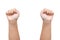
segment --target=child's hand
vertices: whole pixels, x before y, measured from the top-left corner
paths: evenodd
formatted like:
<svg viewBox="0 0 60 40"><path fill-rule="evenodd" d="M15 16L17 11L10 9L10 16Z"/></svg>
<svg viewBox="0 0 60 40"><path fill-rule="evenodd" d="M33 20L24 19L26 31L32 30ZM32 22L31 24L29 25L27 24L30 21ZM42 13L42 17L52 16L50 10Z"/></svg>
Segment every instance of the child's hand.
<svg viewBox="0 0 60 40"><path fill-rule="evenodd" d="M47 9L43 9L41 12L41 16L44 22L45 21L51 21L53 17L54 14L51 10Z"/></svg>
<svg viewBox="0 0 60 40"><path fill-rule="evenodd" d="M12 10L8 10L6 13L8 20L17 20L19 16L19 14L18 10L14 9L10 9Z"/></svg>

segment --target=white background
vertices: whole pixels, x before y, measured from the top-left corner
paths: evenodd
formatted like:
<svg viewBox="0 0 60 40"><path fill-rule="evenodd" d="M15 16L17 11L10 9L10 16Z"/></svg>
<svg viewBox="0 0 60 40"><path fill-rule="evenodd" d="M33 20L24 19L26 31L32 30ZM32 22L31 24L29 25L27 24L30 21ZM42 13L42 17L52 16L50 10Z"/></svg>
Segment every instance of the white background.
<svg viewBox="0 0 60 40"><path fill-rule="evenodd" d="M40 12L43 8L47 8L48 9L53 10L54 14L53 20L52 23L52 40L60 40L60 1L58 0L0 0L0 40L8 40L8 21L6 15L5 15L7 10L14 8L18 9L20 12L20 16L18 20L18 27L20 35L21 40L39 40L42 27L42 20L40 16Z"/></svg>

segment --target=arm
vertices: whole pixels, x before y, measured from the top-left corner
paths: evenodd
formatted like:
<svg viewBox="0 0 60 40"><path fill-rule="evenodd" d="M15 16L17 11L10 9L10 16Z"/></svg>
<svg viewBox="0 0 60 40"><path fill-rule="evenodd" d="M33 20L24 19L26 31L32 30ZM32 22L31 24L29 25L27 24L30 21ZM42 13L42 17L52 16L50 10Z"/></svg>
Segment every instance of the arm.
<svg viewBox="0 0 60 40"><path fill-rule="evenodd" d="M39 40L51 40L51 22L47 22L49 23L43 21L43 23L41 35L41 39Z"/></svg>
<svg viewBox="0 0 60 40"><path fill-rule="evenodd" d="M17 20L19 15L17 10L15 9L10 9L12 10L8 10L6 14L8 19L9 25L9 40L20 40L18 31Z"/></svg>
<svg viewBox="0 0 60 40"><path fill-rule="evenodd" d="M19 37L18 29L17 25L17 21L10 21L9 24L9 40L20 40Z"/></svg>
<svg viewBox="0 0 60 40"><path fill-rule="evenodd" d="M40 40L51 40L51 21L53 16L53 12L51 10L45 9L41 12L41 16L43 20L42 30Z"/></svg>

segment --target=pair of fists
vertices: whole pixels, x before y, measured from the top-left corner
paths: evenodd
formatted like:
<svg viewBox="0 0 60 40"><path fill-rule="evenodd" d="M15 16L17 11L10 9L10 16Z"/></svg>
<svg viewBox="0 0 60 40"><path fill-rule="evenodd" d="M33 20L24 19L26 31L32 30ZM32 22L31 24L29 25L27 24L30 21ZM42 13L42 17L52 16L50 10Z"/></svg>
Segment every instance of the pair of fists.
<svg viewBox="0 0 60 40"><path fill-rule="evenodd" d="M19 11L15 9L10 9L12 10L8 10L6 13L8 20L11 20L9 21L13 20L17 20L19 16ZM41 16L43 20L46 20L51 21L53 17L54 13L50 10L46 9L43 9L41 12Z"/></svg>

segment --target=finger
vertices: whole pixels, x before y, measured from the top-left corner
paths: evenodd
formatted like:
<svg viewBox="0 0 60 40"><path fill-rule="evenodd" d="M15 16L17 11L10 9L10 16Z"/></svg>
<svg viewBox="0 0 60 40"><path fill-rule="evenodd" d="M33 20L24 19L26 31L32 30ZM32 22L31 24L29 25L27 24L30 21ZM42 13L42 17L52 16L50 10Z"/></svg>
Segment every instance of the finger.
<svg viewBox="0 0 60 40"><path fill-rule="evenodd" d="M43 15L44 14L51 16L55 14L51 11L52 10L47 9L44 9L43 11Z"/></svg>
<svg viewBox="0 0 60 40"><path fill-rule="evenodd" d="M8 10L6 13L6 15L13 15L13 10Z"/></svg>
<svg viewBox="0 0 60 40"><path fill-rule="evenodd" d="M6 15L13 15L13 13L6 13Z"/></svg>
<svg viewBox="0 0 60 40"><path fill-rule="evenodd" d="M14 8L13 11L14 15L15 14L18 12L17 9Z"/></svg>
<svg viewBox="0 0 60 40"><path fill-rule="evenodd" d="M45 15L53 16L55 14L53 13L48 13Z"/></svg>
<svg viewBox="0 0 60 40"><path fill-rule="evenodd" d="M47 13L47 11L46 11L42 13L50 16L54 15L54 13Z"/></svg>
<svg viewBox="0 0 60 40"><path fill-rule="evenodd" d="M13 12L14 10L14 14L16 14L20 15L20 12L16 9L14 7Z"/></svg>

